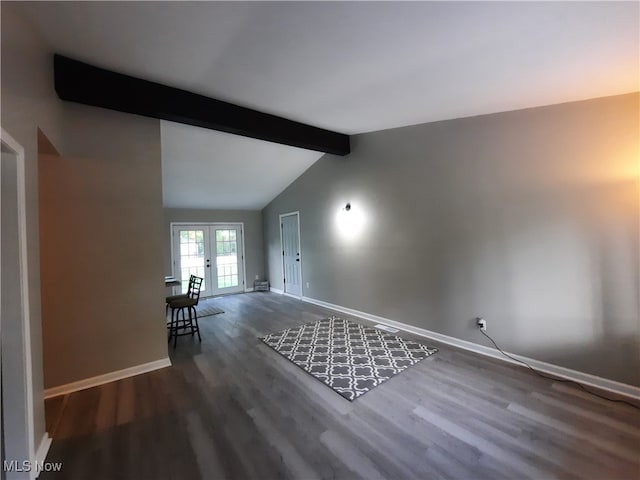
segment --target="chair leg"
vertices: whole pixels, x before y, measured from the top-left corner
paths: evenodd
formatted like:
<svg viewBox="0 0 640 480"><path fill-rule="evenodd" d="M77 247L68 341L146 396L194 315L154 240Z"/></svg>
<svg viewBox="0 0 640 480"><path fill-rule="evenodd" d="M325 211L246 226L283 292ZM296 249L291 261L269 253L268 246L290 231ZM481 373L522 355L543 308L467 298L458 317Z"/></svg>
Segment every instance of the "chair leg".
<svg viewBox="0 0 640 480"><path fill-rule="evenodd" d="M197 318L197 311L195 307L190 307L193 311L195 326L195 330L198 336L200 342L201 342L201 338L198 321ZM192 327L193 329L193 324Z"/></svg>
<svg viewBox="0 0 640 480"><path fill-rule="evenodd" d="M191 331L191 336L193 336L195 332L192 315L192 307L188 307L189 322L189 326Z"/></svg>
<svg viewBox="0 0 640 480"><path fill-rule="evenodd" d="M173 310L172 315L172 317L175 312L175 318L176 316L175 323L175 329L173 334L174 336L174 343L173 348L175 349L177 345L178 332L179 326L179 321L180 313L183 309L177 309Z"/></svg>
<svg viewBox="0 0 640 480"><path fill-rule="evenodd" d="M171 319L169 323L169 329L168 342L170 343L172 338L175 333L174 313L174 309L171 309Z"/></svg>
<svg viewBox="0 0 640 480"><path fill-rule="evenodd" d="M192 306L189 307L171 308L171 320L169 324L169 329L168 342L170 343L173 338L173 348L177 348L177 337L189 333L187 329L190 329L192 336L197 333L199 341L201 341L201 337L197 317L197 310Z"/></svg>

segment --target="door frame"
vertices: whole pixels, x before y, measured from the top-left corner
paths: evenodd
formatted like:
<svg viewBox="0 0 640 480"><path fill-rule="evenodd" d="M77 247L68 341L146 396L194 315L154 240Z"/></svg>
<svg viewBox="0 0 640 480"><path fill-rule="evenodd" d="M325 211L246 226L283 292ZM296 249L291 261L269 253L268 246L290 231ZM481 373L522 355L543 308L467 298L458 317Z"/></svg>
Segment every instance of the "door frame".
<svg viewBox="0 0 640 480"><path fill-rule="evenodd" d="M24 148L7 132L2 127L0 139L4 152L15 158L16 169L18 241L19 256L18 260L19 270L21 325L21 358L17 363L23 367L22 378L22 385L14 385L9 390L5 384L0 390L4 396L10 395L15 396L13 400L18 400L20 405L25 405L24 417L21 421L24 435L27 441L27 445L22 445L18 450L23 449L22 459L31 461L34 466L36 459L34 421L33 377L31 347L31 323L29 297L28 253L27 242L25 159ZM3 403L4 419L12 415L23 417L19 413L7 411L7 403ZM0 364L5 363L1 359L7 356L0 345ZM38 476L35 467L29 475L32 479ZM7 436L3 433L3 437L6 443ZM2 321L0 317L0 331L2 327ZM10 460L20 460L20 458L13 458ZM12 400L9 405L14 404Z"/></svg>
<svg viewBox="0 0 640 480"><path fill-rule="evenodd" d="M174 253L173 230L174 226L212 226L239 225L241 230L242 261L241 268L242 268L244 285L243 286L243 293L249 292L246 274L245 243L244 222L170 222L169 230L171 262L171 274L175 279L175 258Z"/></svg>
<svg viewBox="0 0 640 480"><path fill-rule="evenodd" d="M303 253L301 247L300 218L300 211L291 211L293 212L284 213L279 215L279 225L281 252L284 252L284 246L282 232L283 218L289 216L297 215L298 250L300 258L300 295L298 296L286 292L286 282L283 282L283 294L295 298L303 299L304 295L304 288L303 265ZM285 274L284 253L282 253L281 256L282 275L283 279Z"/></svg>

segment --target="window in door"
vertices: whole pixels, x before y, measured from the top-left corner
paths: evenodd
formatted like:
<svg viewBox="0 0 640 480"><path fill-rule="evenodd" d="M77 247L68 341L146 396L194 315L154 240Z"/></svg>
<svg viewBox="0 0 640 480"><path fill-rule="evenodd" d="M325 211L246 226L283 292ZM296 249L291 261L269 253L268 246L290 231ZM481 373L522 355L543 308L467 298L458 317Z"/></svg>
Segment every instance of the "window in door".
<svg viewBox="0 0 640 480"><path fill-rule="evenodd" d="M193 230L180 230L179 237L180 278L182 293L186 293L188 286L190 275L195 275L204 279L201 289L206 290L205 265L205 237L203 228Z"/></svg>
<svg viewBox="0 0 640 480"><path fill-rule="evenodd" d="M234 229L229 229L215 228L216 242L216 267L217 287L221 289L233 287L237 287L239 282L237 253L238 249L237 240L237 231Z"/></svg>
<svg viewBox="0 0 640 480"><path fill-rule="evenodd" d="M201 296L209 296L227 293L235 293L244 291L244 280L243 276L244 266L242 234L242 224L228 224L178 225L174 224L172 228L173 242L174 274L181 283L182 293L186 292L190 275L195 275L204 279L201 291Z"/></svg>

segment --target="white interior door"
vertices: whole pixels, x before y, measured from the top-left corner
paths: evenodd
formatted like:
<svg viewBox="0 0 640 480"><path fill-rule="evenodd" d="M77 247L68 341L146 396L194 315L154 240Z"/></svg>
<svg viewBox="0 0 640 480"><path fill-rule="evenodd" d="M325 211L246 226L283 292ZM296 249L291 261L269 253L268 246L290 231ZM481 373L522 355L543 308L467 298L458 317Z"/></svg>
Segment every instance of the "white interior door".
<svg viewBox="0 0 640 480"><path fill-rule="evenodd" d="M195 224L193 225L173 225L172 230L174 270L174 276L181 282L180 293L187 292L189 278L192 274L204 279L201 290L201 296L205 297L229 293L244 292L244 262L242 232L242 224Z"/></svg>
<svg viewBox="0 0 640 480"><path fill-rule="evenodd" d="M280 215L281 229L281 236L283 256L284 290L285 293L296 296L302 296L301 256L300 251L299 226L299 215L296 211L296 213Z"/></svg>

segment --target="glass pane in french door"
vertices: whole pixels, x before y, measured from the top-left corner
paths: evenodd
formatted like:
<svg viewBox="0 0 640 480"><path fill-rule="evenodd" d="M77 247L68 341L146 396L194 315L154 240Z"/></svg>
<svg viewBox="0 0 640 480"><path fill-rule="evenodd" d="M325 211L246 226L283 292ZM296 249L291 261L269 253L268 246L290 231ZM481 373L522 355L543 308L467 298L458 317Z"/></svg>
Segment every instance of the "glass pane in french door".
<svg viewBox="0 0 640 480"><path fill-rule="evenodd" d="M216 280L218 289L233 287L239 286L238 261L238 245L237 230L234 228L215 228L215 235L216 261Z"/></svg>
<svg viewBox="0 0 640 480"><path fill-rule="evenodd" d="M192 230L179 230L179 266L180 274L179 279L181 282L181 293L187 293L190 275L195 275L205 279L205 232L202 228ZM202 290L207 289L203 281Z"/></svg>

